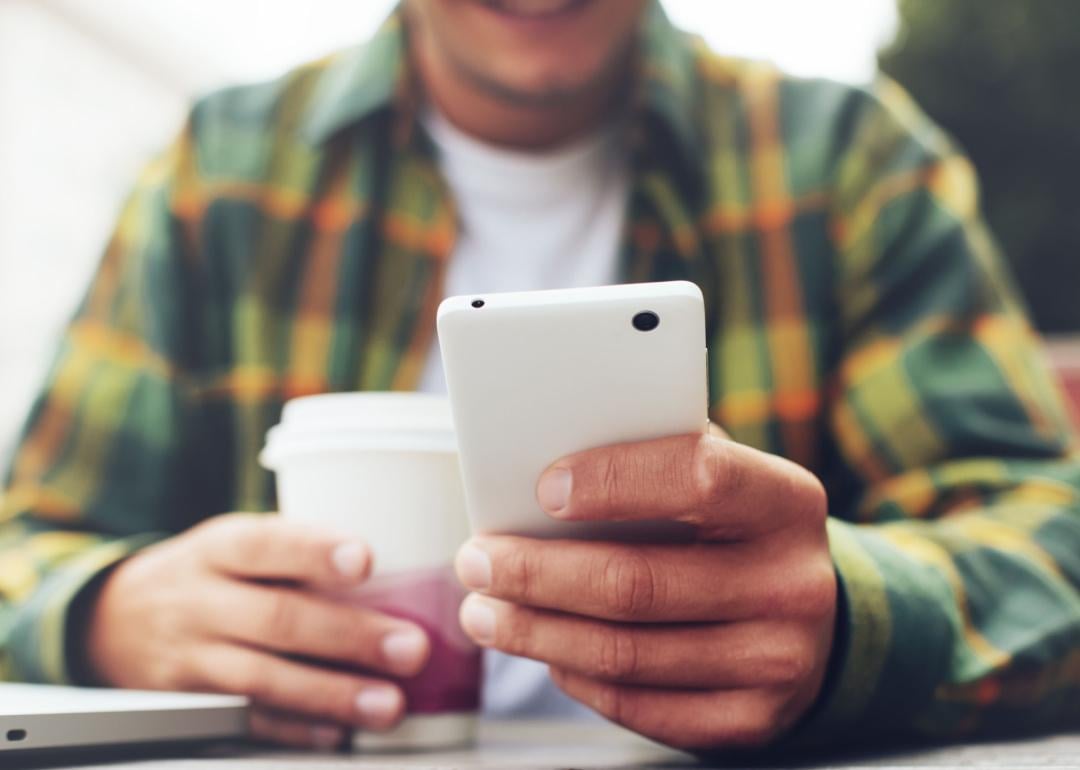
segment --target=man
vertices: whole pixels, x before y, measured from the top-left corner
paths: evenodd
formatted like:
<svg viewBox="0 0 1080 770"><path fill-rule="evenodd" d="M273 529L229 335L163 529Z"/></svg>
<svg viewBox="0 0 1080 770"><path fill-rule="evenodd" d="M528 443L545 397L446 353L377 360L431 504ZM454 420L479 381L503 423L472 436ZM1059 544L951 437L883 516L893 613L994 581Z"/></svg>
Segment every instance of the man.
<svg viewBox="0 0 1080 770"><path fill-rule="evenodd" d="M707 296L712 432L602 449L557 461L538 482L537 500L551 516L570 519L668 516L695 524L699 541L679 548L480 537L463 547L456 566L473 594L462 607L462 625L483 645L550 666L551 679L575 701L660 742L701 751L917 736L935 738L1075 725L1080 683L1080 464L1054 387L976 211L971 168L890 84L868 91L786 78L764 66L720 58L672 28L658 6L645 0L408 0L369 44L264 85L221 92L199 103L177 145L151 168L127 208L29 421L2 506L3 674L27 680L243 692L255 699L254 732L291 745L337 745L348 726L384 730L402 715L402 694L388 679L421 668L428 641L409 623L321 602L318 589L363 581L373 556L364 545L241 511L272 511L272 481L255 456L286 398L331 390L441 388L432 319L442 294L682 277L696 281ZM502 657L495 668L497 711L567 709L524 662Z"/></svg>

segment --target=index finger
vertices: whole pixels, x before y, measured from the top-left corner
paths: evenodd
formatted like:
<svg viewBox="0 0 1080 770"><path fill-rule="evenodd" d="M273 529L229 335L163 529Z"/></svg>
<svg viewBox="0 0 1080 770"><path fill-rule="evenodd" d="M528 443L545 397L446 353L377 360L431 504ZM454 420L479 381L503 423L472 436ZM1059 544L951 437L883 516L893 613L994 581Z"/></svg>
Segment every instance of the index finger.
<svg viewBox="0 0 1080 770"><path fill-rule="evenodd" d="M371 552L363 541L272 515L260 514L230 514L210 519L192 530L191 536L198 539L200 552L205 563L214 570L240 578L291 581L317 587L333 588L357 584L366 579L372 566Z"/></svg>
<svg viewBox="0 0 1080 770"><path fill-rule="evenodd" d="M545 471L537 485L537 501L550 516L565 520L600 520L621 521L669 519L693 525L705 539L736 539L774 531L796 516L824 520L826 509L824 492L818 479L795 463L709 433L600 447L562 458Z"/></svg>
<svg viewBox="0 0 1080 770"><path fill-rule="evenodd" d="M569 540L542 540L506 535L485 535L471 539L459 550L455 563L458 577L467 588L506 602L601 620L641 623L682 623L734 621L780 613L791 615L818 610L821 586L836 581L830 558L805 559L801 550L762 556L761 550L745 544L643 545Z"/></svg>

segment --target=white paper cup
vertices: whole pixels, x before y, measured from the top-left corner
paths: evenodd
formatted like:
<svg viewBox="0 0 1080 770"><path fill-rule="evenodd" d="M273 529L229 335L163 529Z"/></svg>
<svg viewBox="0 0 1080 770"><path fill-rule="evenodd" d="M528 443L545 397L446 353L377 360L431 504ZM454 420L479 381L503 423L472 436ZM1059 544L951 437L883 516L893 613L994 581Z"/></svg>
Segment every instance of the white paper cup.
<svg viewBox="0 0 1080 770"><path fill-rule="evenodd" d="M480 653L458 626L457 610L464 593L451 572L455 552L470 534L449 407L446 398L412 393L357 393L314 396L292 400L285 407L281 423L270 431L260 459L264 466L276 472L279 509L283 516L367 541L376 559L372 579L354 591L337 597L414 621L428 631L432 644L432 660L419 676L400 682L408 700L408 717L390 733L355 732L354 746L370 750L413 750L466 745L474 740L480 688Z"/></svg>

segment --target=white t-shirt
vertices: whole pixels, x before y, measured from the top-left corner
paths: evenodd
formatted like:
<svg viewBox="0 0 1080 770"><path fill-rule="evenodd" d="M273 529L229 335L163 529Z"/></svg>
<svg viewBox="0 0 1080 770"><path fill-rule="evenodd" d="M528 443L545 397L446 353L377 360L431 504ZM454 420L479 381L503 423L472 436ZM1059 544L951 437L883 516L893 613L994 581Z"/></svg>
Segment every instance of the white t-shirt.
<svg viewBox="0 0 1080 770"><path fill-rule="evenodd" d="M506 291L580 287L616 283L619 253L626 215L629 176L621 131L614 125L557 150L526 154L488 145L465 134L432 109L422 119L437 149L439 167L456 202L459 220L458 237L448 266L444 290L446 296ZM485 711L496 716L576 715L590 712L558 691L549 679L545 665L492 652L486 657ZM446 388L437 341L429 352L419 390L441 394Z"/></svg>

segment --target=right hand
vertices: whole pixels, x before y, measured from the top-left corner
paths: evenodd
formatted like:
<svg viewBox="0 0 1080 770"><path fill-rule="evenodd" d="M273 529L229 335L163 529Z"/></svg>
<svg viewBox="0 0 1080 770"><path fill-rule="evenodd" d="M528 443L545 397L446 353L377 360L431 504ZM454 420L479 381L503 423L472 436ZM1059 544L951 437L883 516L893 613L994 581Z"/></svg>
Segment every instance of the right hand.
<svg viewBox="0 0 1080 770"><path fill-rule="evenodd" d="M86 632L85 664L100 684L125 688L234 693L252 698L251 729L254 736L289 745L328 748L342 744L351 728L386 730L401 720L405 704L402 689L378 674L406 677L417 674L427 662L431 646L425 633L416 625L352 605L333 602L318 592L351 588L367 579L372 558L366 545L271 515L233 514L216 517L125 560L106 578L91 608Z"/></svg>

